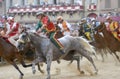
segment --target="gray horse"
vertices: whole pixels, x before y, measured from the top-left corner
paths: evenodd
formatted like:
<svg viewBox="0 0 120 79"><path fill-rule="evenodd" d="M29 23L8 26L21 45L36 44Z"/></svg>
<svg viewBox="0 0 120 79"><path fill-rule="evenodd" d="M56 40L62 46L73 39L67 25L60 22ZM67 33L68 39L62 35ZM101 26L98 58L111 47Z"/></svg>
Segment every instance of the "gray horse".
<svg viewBox="0 0 120 79"><path fill-rule="evenodd" d="M29 32L30 33L26 32L23 32L20 36L17 43L18 43L18 48L19 50L23 49L25 44L29 42L35 47L35 50L37 57L33 62L32 65L33 63L32 68L34 74L35 72L35 64L39 62L43 62L47 63L47 79L50 79L50 70L52 61L58 60L61 59L69 60L76 54L82 55L83 56L89 60L92 64L95 70L95 73L99 72L98 71L91 56L90 57L90 53L96 52L92 49L92 48L90 44L87 41L80 37L65 36L61 38L58 39L62 44L64 47L65 54L61 54L59 49L56 47L54 45L47 37L39 36L33 33Z"/></svg>

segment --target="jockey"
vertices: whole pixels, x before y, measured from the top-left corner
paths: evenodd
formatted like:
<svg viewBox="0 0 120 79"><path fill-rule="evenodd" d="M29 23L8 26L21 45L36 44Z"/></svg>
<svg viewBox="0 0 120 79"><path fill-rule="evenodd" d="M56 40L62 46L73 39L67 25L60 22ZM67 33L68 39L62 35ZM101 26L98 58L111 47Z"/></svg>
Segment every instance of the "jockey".
<svg viewBox="0 0 120 79"><path fill-rule="evenodd" d="M81 20L81 24L83 28L83 32L84 32L86 37L87 37L88 40L91 40L91 35L90 37L91 29L90 25L87 24L86 18L84 18Z"/></svg>
<svg viewBox="0 0 120 79"><path fill-rule="evenodd" d="M94 28L96 25L95 26L96 22L95 18L91 18L91 24Z"/></svg>
<svg viewBox="0 0 120 79"><path fill-rule="evenodd" d="M37 19L39 19L39 21L37 25L36 31L37 33L44 32L50 39L53 44L59 49L60 49L61 53L64 54L63 47L63 45L57 40L56 35L56 28L54 24L53 25L53 21L52 23L49 18L48 19L48 15L47 17L43 12L38 12L36 15Z"/></svg>
<svg viewBox="0 0 120 79"><path fill-rule="evenodd" d="M6 28L7 28L7 31L5 36L9 38L8 39L15 47L16 45L16 39L17 39L19 35L19 31L20 25L19 23L15 22L13 17L9 17L8 20L8 24Z"/></svg>
<svg viewBox="0 0 120 79"><path fill-rule="evenodd" d="M1 36L3 36L4 37L7 30L6 28L7 22L7 17L6 16L2 16L1 27L2 28L0 32Z"/></svg>
<svg viewBox="0 0 120 79"><path fill-rule="evenodd" d="M118 22L117 21L113 21L113 20L111 16L107 16L106 19L107 22L109 23L107 27L107 30L111 32L115 38L117 38L120 42L120 27Z"/></svg>
<svg viewBox="0 0 120 79"><path fill-rule="evenodd" d="M70 35L71 26L68 22L64 20L62 16L58 16L57 19L57 23L60 28L62 33L64 34L62 35Z"/></svg>

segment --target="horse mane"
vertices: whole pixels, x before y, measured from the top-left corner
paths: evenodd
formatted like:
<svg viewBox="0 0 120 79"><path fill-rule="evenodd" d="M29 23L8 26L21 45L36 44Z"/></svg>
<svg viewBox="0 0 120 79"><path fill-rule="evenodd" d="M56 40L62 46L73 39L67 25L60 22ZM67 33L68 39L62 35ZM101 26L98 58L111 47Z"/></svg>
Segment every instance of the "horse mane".
<svg viewBox="0 0 120 79"><path fill-rule="evenodd" d="M39 35L35 33L30 32L29 34L28 32L28 34L33 36L42 38L47 39L49 39L44 35Z"/></svg>

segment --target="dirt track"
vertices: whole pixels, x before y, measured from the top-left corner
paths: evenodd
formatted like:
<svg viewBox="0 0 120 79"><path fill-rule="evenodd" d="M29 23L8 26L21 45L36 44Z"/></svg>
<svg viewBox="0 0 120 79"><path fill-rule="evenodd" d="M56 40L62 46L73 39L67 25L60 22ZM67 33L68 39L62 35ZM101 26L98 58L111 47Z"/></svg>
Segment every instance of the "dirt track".
<svg viewBox="0 0 120 79"><path fill-rule="evenodd" d="M79 73L77 70L76 66L76 62L75 61L70 65L68 67L68 64L69 62L61 60L61 64L58 64L55 62L52 63L52 70L51 68L52 72L51 70L52 79L120 79L119 74L120 76L120 66L119 62L116 66L115 62L115 59L109 55L110 56L106 57L105 62L101 62L101 60L100 56L98 60L94 59L95 61L95 63L99 71L98 74L99 75L89 75L93 73L94 74L94 70L90 63L87 63L89 62L85 59L81 61L81 69L85 71L85 74L84 75L80 74ZM17 72L15 68L14 70L14 67L10 65L0 65L0 79L19 79L19 75L18 70ZM18 65L23 73L24 73L24 79L45 79L46 77L46 71L44 75L40 73L39 72L38 70L34 76L32 73L31 68L26 68L26 69L24 68L20 65ZM45 66L41 68L45 70L46 69L46 65L43 65Z"/></svg>

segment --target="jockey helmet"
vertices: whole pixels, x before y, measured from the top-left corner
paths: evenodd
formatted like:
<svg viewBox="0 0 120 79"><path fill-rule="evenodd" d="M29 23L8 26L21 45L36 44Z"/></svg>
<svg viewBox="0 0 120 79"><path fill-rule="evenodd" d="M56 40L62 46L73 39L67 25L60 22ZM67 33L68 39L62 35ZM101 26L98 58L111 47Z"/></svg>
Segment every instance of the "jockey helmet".
<svg viewBox="0 0 120 79"><path fill-rule="evenodd" d="M63 17L62 16L58 16L57 19L58 20L63 20Z"/></svg>
<svg viewBox="0 0 120 79"><path fill-rule="evenodd" d="M91 21L95 21L95 18L92 18Z"/></svg>
<svg viewBox="0 0 120 79"><path fill-rule="evenodd" d="M81 23L86 23L86 18L82 18L81 21Z"/></svg>
<svg viewBox="0 0 120 79"><path fill-rule="evenodd" d="M8 17L8 19L6 20L14 22L14 17Z"/></svg>
<svg viewBox="0 0 120 79"><path fill-rule="evenodd" d="M42 12L37 12L36 15L36 17L40 15L46 15Z"/></svg>
<svg viewBox="0 0 120 79"><path fill-rule="evenodd" d="M86 21L86 18L82 18L81 21Z"/></svg>

